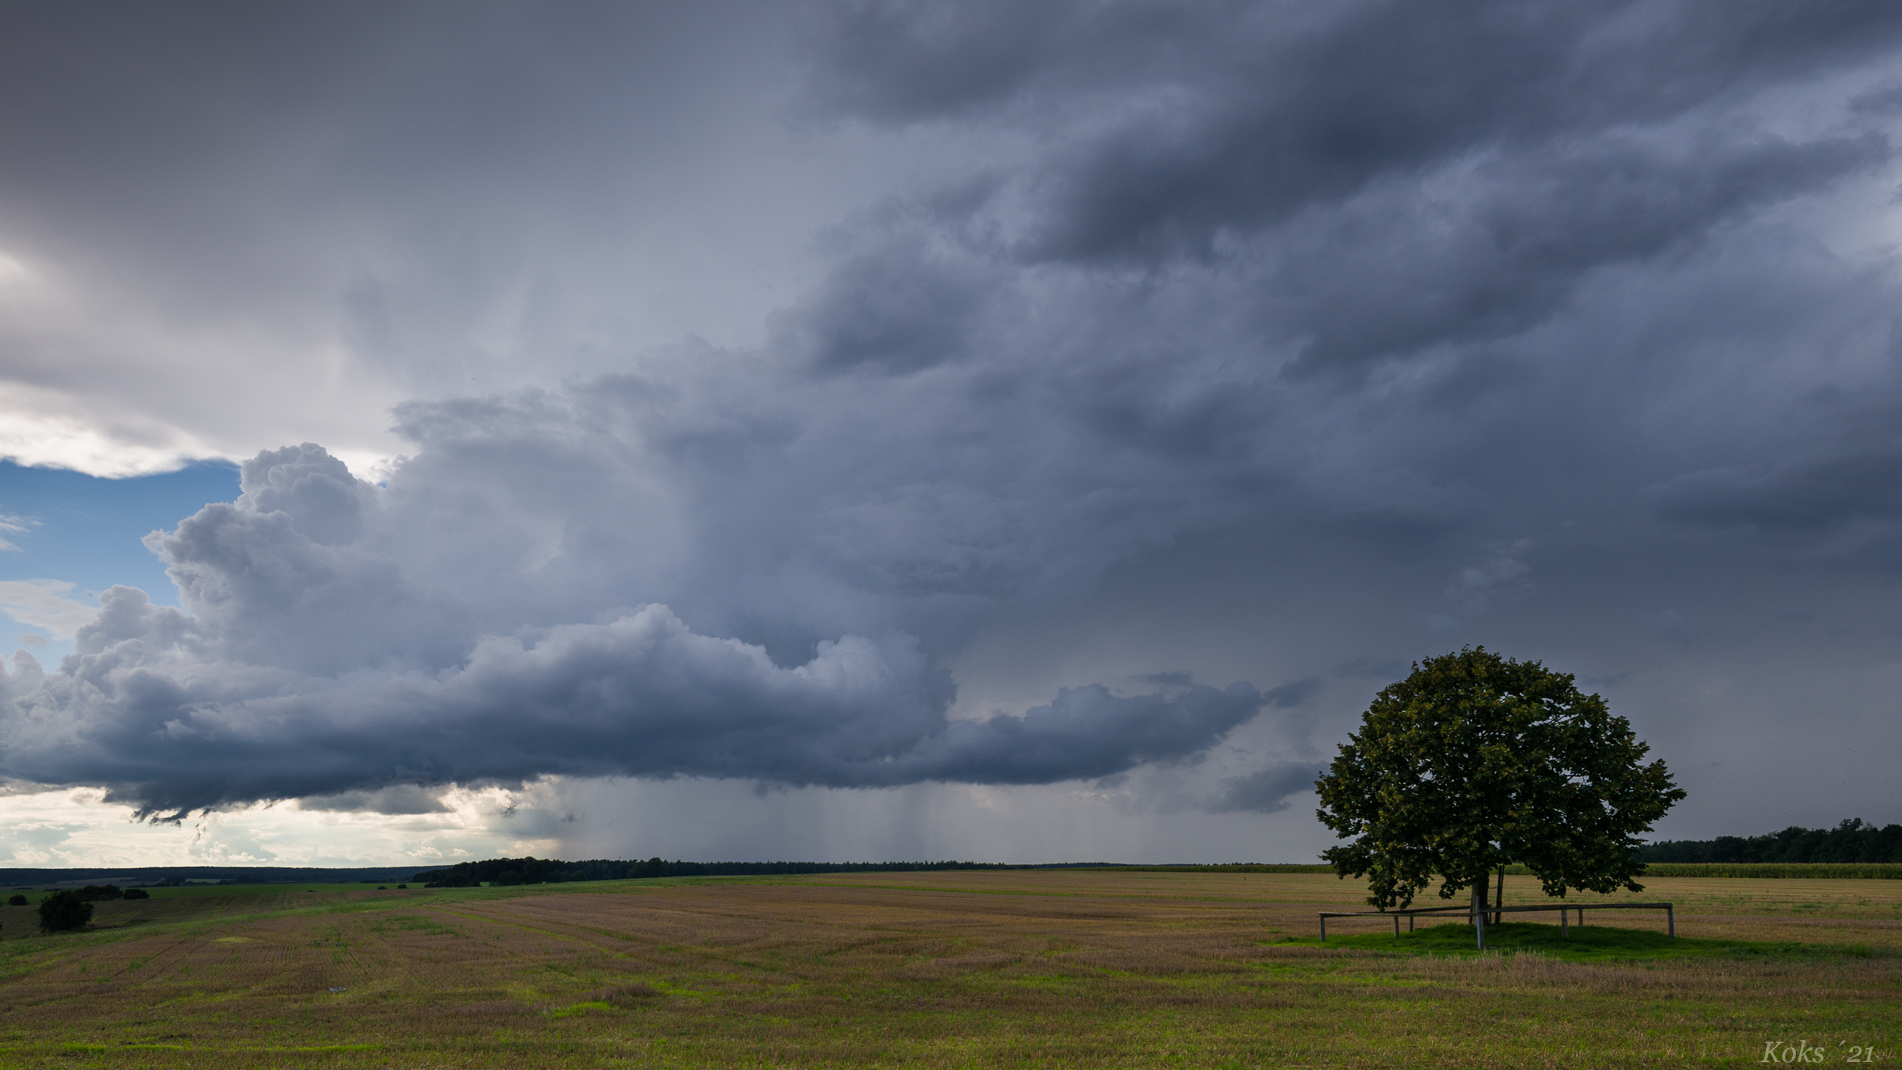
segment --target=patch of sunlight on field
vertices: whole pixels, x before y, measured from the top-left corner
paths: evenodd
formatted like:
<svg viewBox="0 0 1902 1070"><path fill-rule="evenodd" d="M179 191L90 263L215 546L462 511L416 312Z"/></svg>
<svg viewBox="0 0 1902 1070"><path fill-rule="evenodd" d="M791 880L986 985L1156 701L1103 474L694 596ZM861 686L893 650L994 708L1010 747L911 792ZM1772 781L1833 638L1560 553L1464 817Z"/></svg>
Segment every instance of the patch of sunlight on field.
<svg viewBox="0 0 1902 1070"><path fill-rule="evenodd" d="M1873 1046L1887 1061L1901 1055L1902 933L1895 882L1657 878L1641 894L1574 899L1677 902L1683 954L1645 956L1663 919L1619 910L1590 914L1602 942L1637 951L1616 961L1568 961L1560 952L1417 954L1352 935L1353 918L1330 922L1330 945L1312 947L1316 910L1357 909L1363 888L1325 874L1060 870L680 879L498 889L218 888L143 901L101 903L93 932L38 936L32 906L0 910L0 1066L721 1066L1609 1066L1754 1065L1766 1042ZM1541 900L1531 878L1508 878L1508 905ZM1375 917L1359 931L1373 935L1391 923ZM1749 955L1717 946L1751 941Z"/></svg>

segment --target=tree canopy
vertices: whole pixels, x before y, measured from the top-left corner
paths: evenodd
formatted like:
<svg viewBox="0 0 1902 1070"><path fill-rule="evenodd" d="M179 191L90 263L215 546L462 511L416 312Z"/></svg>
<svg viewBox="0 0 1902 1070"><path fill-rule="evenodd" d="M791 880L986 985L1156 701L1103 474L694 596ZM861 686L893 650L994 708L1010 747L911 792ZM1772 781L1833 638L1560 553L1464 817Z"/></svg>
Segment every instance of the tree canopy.
<svg viewBox="0 0 1902 1070"><path fill-rule="evenodd" d="M1638 891L1640 838L1685 792L1675 786L1663 761L1642 762L1649 749L1597 694L1581 694L1570 675L1550 671L1537 662L1516 662L1478 646L1416 663L1410 675L1380 692L1318 785L1321 821L1349 842L1322 853L1341 876L1369 877L1369 903L1381 909L1405 906L1438 875L1442 899L1472 887L1477 906L1492 870L1517 862L1529 867L1548 895L1563 896L1568 888L1606 892L1622 887Z"/></svg>
<svg viewBox="0 0 1902 1070"><path fill-rule="evenodd" d="M76 892L69 890L60 890L42 899L38 907L41 930L49 933L76 930L82 928L90 921L94 909L91 902L86 901Z"/></svg>

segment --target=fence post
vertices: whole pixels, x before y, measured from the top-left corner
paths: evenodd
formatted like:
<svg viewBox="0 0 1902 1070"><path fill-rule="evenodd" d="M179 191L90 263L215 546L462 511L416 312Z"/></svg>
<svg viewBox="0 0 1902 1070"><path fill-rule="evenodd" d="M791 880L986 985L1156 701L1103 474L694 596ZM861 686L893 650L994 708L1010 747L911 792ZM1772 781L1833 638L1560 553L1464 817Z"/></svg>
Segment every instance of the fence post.
<svg viewBox="0 0 1902 1070"><path fill-rule="evenodd" d="M1670 938L1675 939L1674 909L1671 905L1667 905L1667 918L1668 934Z"/></svg>
<svg viewBox="0 0 1902 1070"><path fill-rule="evenodd" d="M1325 927L1326 923L1324 914L1319 915L1320 935L1320 941L1325 942L1326 936Z"/></svg>
<svg viewBox="0 0 1902 1070"><path fill-rule="evenodd" d="M1485 912L1481 911L1475 915L1477 935L1477 949L1483 951L1485 948L1485 929L1486 921Z"/></svg>
<svg viewBox="0 0 1902 1070"><path fill-rule="evenodd" d="M1399 922L1399 915L1396 914L1393 919L1395 938L1398 939L1400 935Z"/></svg>
<svg viewBox="0 0 1902 1070"><path fill-rule="evenodd" d="M1561 923L1562 939L1569 939L1569 908L1560 907L1561 919Z"/></svg>

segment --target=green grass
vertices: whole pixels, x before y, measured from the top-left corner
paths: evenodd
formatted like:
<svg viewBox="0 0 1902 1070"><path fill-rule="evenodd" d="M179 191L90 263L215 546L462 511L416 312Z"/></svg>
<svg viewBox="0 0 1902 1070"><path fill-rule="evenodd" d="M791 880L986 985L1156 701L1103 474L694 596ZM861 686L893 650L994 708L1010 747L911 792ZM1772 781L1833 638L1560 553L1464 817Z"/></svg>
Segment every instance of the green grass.
<svg viewBox="0 0 1902 1070"><path fill-rule="evenodd" d="M336 885L195 888L167 902L101 905L101 928L62 936L19 935L0 944L0 1068L415 1066L477 1070L543 1066L876 1068L1027 1070L1034 1068L1536 1067L1558 1069L1757 1066L1765 1042L1807 1040L1840 1062L1852 1044L1873 1046L1888 1063L1902 1050L1902 938L1884 882L1659 882L1641 898L1677 901L1679 941L1648 930L1659 918L1612 910L1560 940L1553 924L1490 926L1492 951L1476 954L1465 923L1439 924L1395 940L1379 919L1344 920L1325 945L1311 939L1316 909L1351 909L1365 889L1326 874L1119 870L718 877L390 893Z"/></svg>
<svg viewBox="0 0 1902 1070"><path fill-rule="evenodd" d="M1504 923L1487 925L1487 952L1477 950L1474 927L1462 922L1421 928L1395 936L1390 931L1331 936L1324 943L1317 938L1286 938L1279 943L1320 947L1349 948L1415 954L1456 955L1533 952L1561 960L1581 962L1678 959L1720 956L1737 956L1845 954L1865 957L1873 953L1863 946L1840 947L1669 936L1663 933L1637 929L1575 925L1566 933L1559 925L1534 923Z"/></svg>

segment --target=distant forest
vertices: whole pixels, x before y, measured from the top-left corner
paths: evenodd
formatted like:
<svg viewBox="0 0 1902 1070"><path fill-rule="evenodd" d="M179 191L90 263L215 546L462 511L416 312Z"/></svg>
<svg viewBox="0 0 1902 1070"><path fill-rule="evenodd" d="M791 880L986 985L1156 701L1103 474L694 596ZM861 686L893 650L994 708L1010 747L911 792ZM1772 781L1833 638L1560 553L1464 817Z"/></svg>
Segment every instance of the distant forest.
<svg viewBox="0 0 1902 1070"><path fill-rule="evenodd" d="M1725 836L1703 841L1662 841L1646 845L1637 852L1640 861L1663 863L1902 863L1902 824L1891 824L1880 828L1852 818L1831 829L1787 828L1779 832L1749 837Z"/></svg>
<svg viewBox="0 0 1902 1070"><path fill-rule="evenodd" d="M496 886L641 878L694 876L747 876L896 871L985 870L1023 868L1005 864L950 861L931 862L835 863L799 862L724 862L706 863L664 860L657 857L644 861L593 860L568 862L527 857L518 859L497 859L460 863L450 868L417 872L412 879L432 887L473 887L485 883Z"/></svg>

